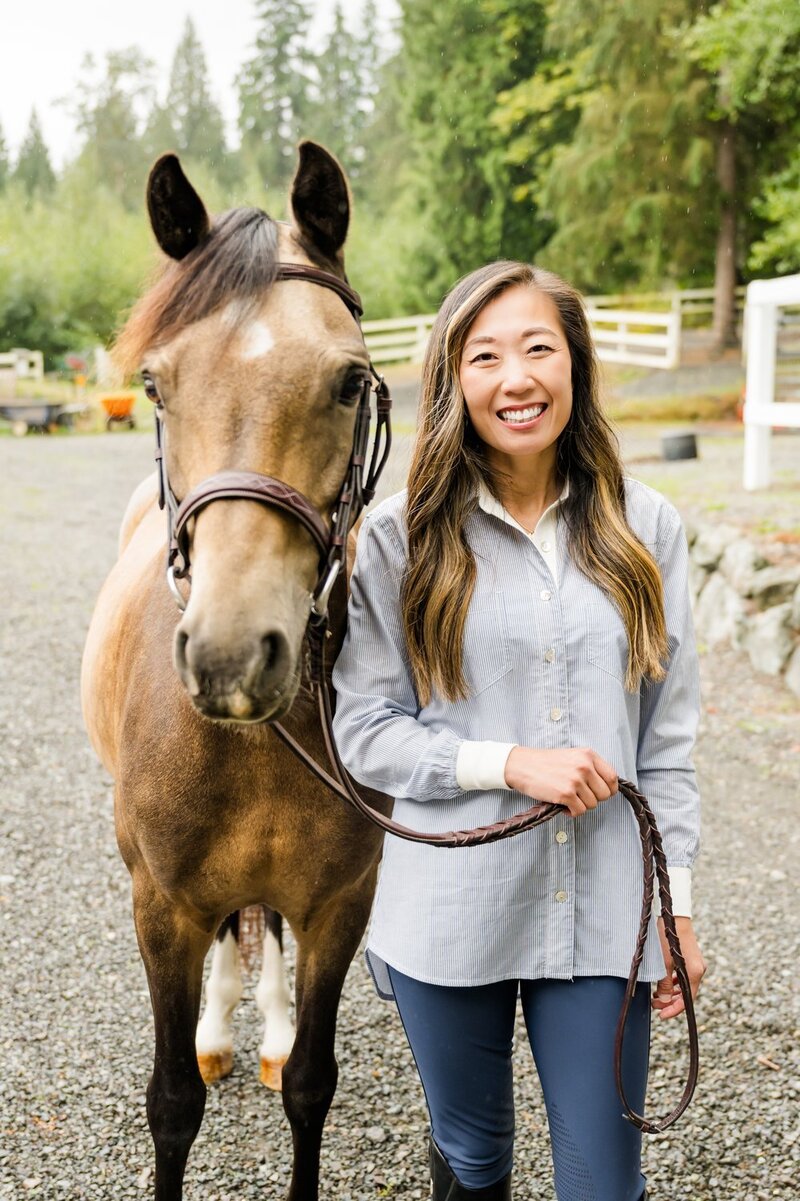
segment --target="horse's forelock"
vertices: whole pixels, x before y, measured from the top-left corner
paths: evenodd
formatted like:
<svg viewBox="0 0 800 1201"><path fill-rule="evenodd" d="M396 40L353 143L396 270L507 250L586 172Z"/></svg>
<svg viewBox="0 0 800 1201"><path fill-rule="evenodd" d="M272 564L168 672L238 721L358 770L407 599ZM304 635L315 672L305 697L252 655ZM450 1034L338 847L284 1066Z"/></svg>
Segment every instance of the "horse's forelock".
<svg viewBox="0 0 800 1201"><path fill-rule="evenodd" d="M278 242L278 225L264 211L254 208L239 208L227 212L215 219L209 236L181 261L169 260L155 283L135 305L114 346L114 358L127 377L138 371L147 348L165 344L190 325L206 317L232 300L254 300L265 293L275 279ZM248 307L242 304L242 315Z"/></svg>

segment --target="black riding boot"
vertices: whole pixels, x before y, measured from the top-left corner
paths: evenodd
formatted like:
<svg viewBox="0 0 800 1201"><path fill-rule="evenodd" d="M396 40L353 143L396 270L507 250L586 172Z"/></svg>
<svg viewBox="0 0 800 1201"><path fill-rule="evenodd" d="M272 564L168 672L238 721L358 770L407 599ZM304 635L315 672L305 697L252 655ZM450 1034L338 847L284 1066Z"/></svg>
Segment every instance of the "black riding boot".
<svg viewBox="0 0 800 1201"><path fill-rule="evenodd" d="M474 1189L469 1189L460 1184L454 1176L447 1162L433 1140L430 1138L430 1170L432 1186L432 1201L497 1201L512 1201L511 1184L511 1173L507 1174L503 1179L490 1186Z"/></svg>

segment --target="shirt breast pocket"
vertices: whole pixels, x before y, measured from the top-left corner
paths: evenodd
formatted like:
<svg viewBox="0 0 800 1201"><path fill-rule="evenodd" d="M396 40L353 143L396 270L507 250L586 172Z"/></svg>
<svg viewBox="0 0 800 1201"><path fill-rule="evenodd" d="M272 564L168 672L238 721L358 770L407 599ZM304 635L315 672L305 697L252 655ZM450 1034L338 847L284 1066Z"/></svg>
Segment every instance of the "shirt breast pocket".
<svg viewBox="0 0 800 1201"><path fill-rule="evenodd" d="M502 591L475 593L470 604L465 625L463 651L463 670L470 696L476 696L498 682L512 670L506 613Z"/></svg>
<svg viewBox="0 0 800 1201"><path fill-rule="evenodd" d="M589 602L586 609L586 651L588 663L619 681L624 684L629 658L629 646L626 628L619 613L610 600L604 599Z"/></svg>

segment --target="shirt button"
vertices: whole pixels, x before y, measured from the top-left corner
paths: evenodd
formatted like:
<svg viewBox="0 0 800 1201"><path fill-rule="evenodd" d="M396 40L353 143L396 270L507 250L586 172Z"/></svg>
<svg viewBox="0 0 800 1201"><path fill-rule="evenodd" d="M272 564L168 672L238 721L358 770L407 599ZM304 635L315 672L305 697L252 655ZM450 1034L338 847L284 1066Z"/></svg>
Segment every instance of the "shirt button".
<svg viewBox="0 0 800 1201"><path fill-rule="evenodd" d="M540 593L540 598L544 601L549 601L551 598L551 591L546 589L542 589Z"/></svg>
<svg viewBox="0 0 800 1201"><path fill-rule="evenodd" d="M555 900L558 902L563 902L567 900L568 894L564 891L557 891L555 894Z"/></svg>
<svg viewBox="0 0 800 1201"><path fill-rule="evenodd" d="M551 663L555 660L556 656L556 652L553 648L549 648L544 654L544 658L547 662Z"/></svg>
<svg viewBox="0 0 800 1201"><path fill-rule="evenodd" d="M562 718L563 714L562 710L558 708L552 708L550 711L550 718L554 721L558 721Z"/></svg>
<svg viewBox="0 0 800 1201"><path fill-rule="evenodd" d="M541 543L541 550L547 553L550 549L550 545L549 541L545 540Z"/></svg>
<svg viewBox="0 0 800 1201"><path fill-rule="evenodd" d="M568 833L560 829L555 836L556 841L561 844L568 842Z"/></svg>

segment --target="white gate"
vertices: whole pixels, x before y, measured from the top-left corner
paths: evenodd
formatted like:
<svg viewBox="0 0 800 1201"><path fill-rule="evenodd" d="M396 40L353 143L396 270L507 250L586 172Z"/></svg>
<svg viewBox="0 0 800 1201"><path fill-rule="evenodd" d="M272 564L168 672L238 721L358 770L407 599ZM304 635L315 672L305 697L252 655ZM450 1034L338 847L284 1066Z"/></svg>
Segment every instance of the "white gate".
<svg viewBox="0 0 800 1201"><path fill-rule="evenodd" d="M743 485L747 491L768 487L771 481L770 448L773 427L800 427L800 374L798 368L800 353L796 340L800 306L800 274L775 279L754 281L747 288L745 314L746 398L743 413L745 434ZM776 386L792 399L776 399Z"/></svg>

